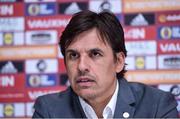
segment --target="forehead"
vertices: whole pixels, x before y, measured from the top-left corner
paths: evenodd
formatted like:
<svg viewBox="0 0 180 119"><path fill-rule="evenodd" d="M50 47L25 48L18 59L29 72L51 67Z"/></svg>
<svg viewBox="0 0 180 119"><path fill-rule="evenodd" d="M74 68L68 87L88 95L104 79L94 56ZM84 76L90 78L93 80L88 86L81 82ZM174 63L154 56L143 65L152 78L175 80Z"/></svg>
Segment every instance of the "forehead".
<svg viewBox="0 0 180 119"><path fill-rule="evenodd" d="M72 42L68 47L67 49L78 48L76 49L81 48L88 48L86 49L90 48L99 47L105 48L103 47L110 47L106 40L105 39L103 40L99 33L99 31L95 28L93 28L93 29L86 31L80 34L74 38Z"/></svg>

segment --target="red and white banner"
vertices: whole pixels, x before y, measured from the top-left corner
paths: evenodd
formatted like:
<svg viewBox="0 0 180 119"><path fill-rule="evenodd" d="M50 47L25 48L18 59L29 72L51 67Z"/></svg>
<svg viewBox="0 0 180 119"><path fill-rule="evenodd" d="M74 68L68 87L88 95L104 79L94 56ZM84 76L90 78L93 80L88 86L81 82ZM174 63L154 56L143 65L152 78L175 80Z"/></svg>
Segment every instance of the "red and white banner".
<svg viewBox="0 0 180 119"><path fill-rule="evenodd" d="M24 14L24 3L1 3L0 6L0 17L17 16L23 16Z"/></svg>
<svg viewBox="0 0 180 119"><path fill-rule="evenodd" d="M157 43L157 50L158 54L180 54L180 41L178 40L169 40L171 41L165 40L159 40Z"/></svg>
<svg viewBox="0 0 180 119"><path fill-rule="evenodd" d="M140 39L145 40L152 40L156 39L157 36L156 31L157 33L156 28L155 26L149 26L147 27L124 27L125 36L125 40L142 40Z"/></svg>
<svg viewBox="0 0 180 119"><path fill-rule="evenodd" d="M63 15L59 16L55 16L41 17L26 17L26 23L25 21L26 30L47 30L52 29L61 30L65 28L65 27L68 23L71 17L72 16L68 16Z"/></svg>

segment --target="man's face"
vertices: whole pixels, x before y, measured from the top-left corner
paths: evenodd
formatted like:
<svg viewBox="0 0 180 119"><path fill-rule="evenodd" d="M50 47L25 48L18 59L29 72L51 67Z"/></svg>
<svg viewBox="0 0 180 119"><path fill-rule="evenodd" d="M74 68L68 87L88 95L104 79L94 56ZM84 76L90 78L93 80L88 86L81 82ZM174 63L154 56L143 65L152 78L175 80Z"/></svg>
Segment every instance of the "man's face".
<svg viewBox="0 0 180 119"><path fill-rule="evenodd" d="M113 52L111 48L108 43L105 44L102 40L98 39L100 38L99 36L96 28L95 28L88 31L82 33L76 37L75 38L73 42L69 45L65 52L66 54L65 59L67 71L69 79L71 86L76 93L83 98L87 100L95 99L100 100L107 97L112 95L115 89L117 80L116 77L116 72L120 72L123 68L124 64L124 57L123 53L119 53L115 55L117 55L117 62L113 56Z"/></svg>

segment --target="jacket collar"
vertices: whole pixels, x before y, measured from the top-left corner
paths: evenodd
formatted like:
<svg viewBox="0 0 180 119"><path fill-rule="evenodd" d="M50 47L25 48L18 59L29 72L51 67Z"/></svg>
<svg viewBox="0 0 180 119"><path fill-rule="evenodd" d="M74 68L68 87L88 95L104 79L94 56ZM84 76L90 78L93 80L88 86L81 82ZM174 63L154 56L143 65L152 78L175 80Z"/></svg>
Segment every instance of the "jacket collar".
<svg viewBox="0 0 180 119"><path fill-rule="evenodd" d="M135 108L133 106L135 103L135 98L131 89L128 82L125 79L121 78L123 79L119 79L119 88L117 100L116 107L114 115L115 118L125 118L123 117L128 116L130 118L132 118L134 114Z"/></svg>
<svg viewBox="0 0 180 119"><path fill-rule="evenodd" d="M85 114L85 112L84 112L79 100L78 95L74 92L72 88L70 86L70 89L72 93L72 106L75 117L76 118L87 118Z"/></svg>
<svg viewBox="0 0 180 119"><path fill-rule="evenodd" d="M135 98L129 84L126 80L126 79L121 78L123 79L119 79L119 88L118 95L117 99L116 106L114 114L114 118L124 118L124 113L129 114L129 118L132 118L134 114L135 109L134 104L135 106ZM86 118L86 116L82 108L79 100L77 95L71 90L73 89L70 89L73 94L72 95L72 100L73 98L72 102L74 113L76 118Z"/></svg>

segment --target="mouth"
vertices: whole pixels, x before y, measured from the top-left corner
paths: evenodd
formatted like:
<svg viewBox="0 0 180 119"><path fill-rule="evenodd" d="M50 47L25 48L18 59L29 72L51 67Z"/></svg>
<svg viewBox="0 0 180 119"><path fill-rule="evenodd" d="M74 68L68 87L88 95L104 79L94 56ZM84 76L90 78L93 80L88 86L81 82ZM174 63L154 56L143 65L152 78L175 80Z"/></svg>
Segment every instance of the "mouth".
<svg viewBox="0 0 180 119"><path fill-rule="evenodd" d="M76 82L79 86L84 87L89 87L93 85L94 82L95 84L95 80L85 77L81 77L77 79Z"/></svg>

